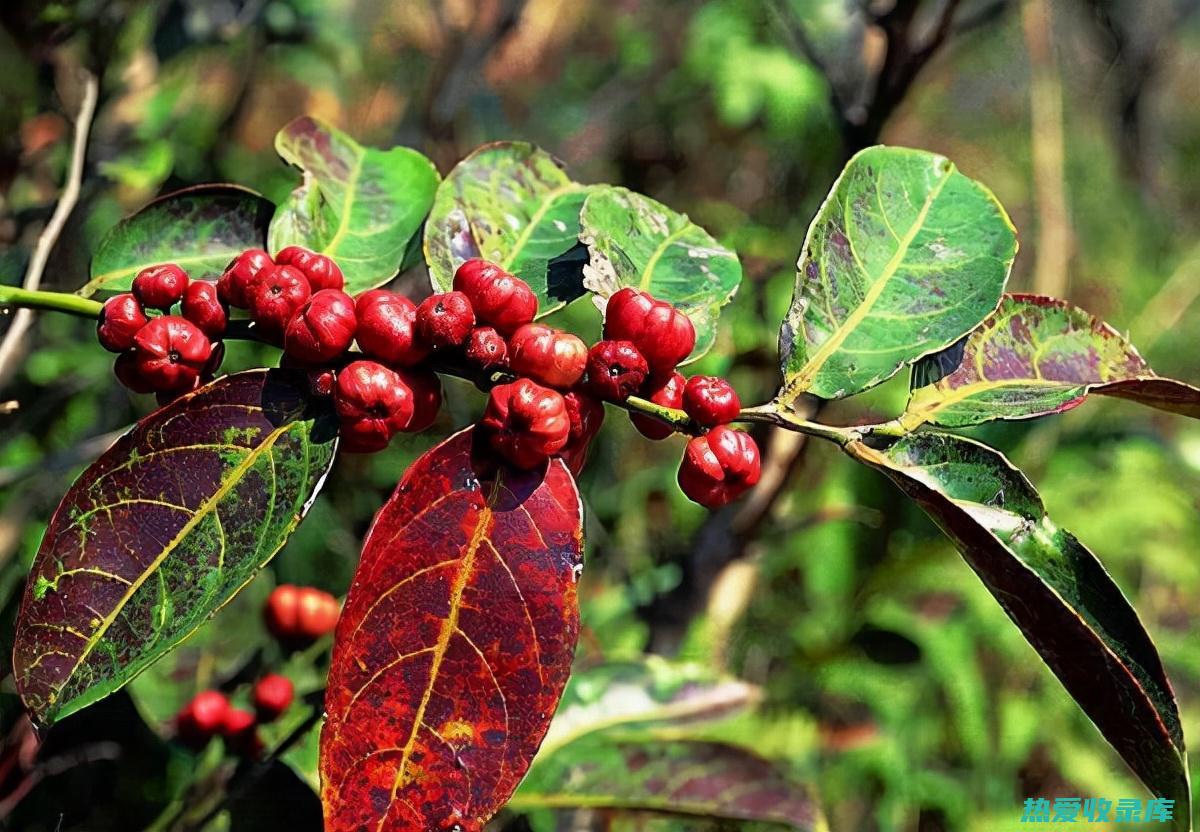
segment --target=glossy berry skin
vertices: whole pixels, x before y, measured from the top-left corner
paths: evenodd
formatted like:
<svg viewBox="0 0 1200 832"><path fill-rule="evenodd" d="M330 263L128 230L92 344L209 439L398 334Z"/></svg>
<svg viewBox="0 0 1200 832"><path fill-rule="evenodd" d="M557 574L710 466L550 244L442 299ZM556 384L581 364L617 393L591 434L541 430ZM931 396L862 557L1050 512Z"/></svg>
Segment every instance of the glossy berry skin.
<svg viewBox="0 0 1200 832"><path fill-rule="evenodd" d="M538 305L537 297L528 284L493 263L477 258L473 258L464 262L456 271L453 281L453 289L465 294L471 303L477 320L490 325L504 335L510 335L523 325L532 322L536 316Z"/></svg>
<svg viewBox="0 0 1200 832"><path fill-rule="evenodd" d="M395 434L408 427L414 414L413 391L396 372L374 361L354 361L338 372L333 392L334 404L340 419L340 433L343 450L351 452L373 452L383 449Z"/></svg>
<svg viewBox="0 0 1200 832"><path fill-rule="evenodd" d="M284 713L291 704L294 696L294 687L291 681L285 676L278 674L268 674L256 682L253 689L253 702L259 723L272 722Z"/></svg>
<svg viewBox="0 0 1200 832"><path fill-rule="evenodd" d="M465 343L474 326L475 318L471 304L466 295L461 292L454 292L435 294L425 299L417 308L416 326L415 331L420 342L433 349L445 349L457 347Z"/></svg>
<svg viewBox="0 0 1200 832"><path fill-rule="evenodd" d="M651 377L638 395L658 405L674 409L681 409L686 380L679 372L673 372L663 377ZM672 427L654 418L632 412L629 417L635 428L644 436L653 440L662 440L672 435L674 431Z"/></svg>
<svg viewBox="0 0 1200 832"><path fill-rule="evenodd" d="M331 594L312 587L299 587L285 583L275 588L268 598L264 607L264 620L268 630L280 642L291 647L307 646L335 629L340 613L338 602Z"/></svg>
<svg viewBox="0 0 1200 832"><path fill-rule="evenodd" d="M268 253L261 249L249 249L239 255L226 267L225 271L217 283L218 294L221 301L229 306L246 309L249 305L249 291L259 273L264 269L274 265Z"/></svg>
<svg viewBox="0 0 1200 832"><path fill-rule="evenodd" d="M630 341L601 340L590 348L587 361L587 382L589 390L603 399L620 402L637 392L644 383L649 371L646 360Z"/></svg>
<svg viewBox="0 0 1200 832"><path fill-rule="evenodd" d="M356 339L364 354L391 366L412 366L427 358L428 349L416 343L415 328L417 306L412 301L399 293L378 289L362 293L356 300L356 314L358 321Z"/></svg>
<svg viewBox="0 0 1200 832"><path fill-rule="evenodd" d="M344 286L344 276L341 270L332 259L327 256L299 246L288 246L278 252L275 258L277 264L293 266L301 271L307 278L313 292L329 289L343 290Z"/></svg>
<svg viewBox="0 0 1200 832"><path fill-rule="evenodd" d="M140 329L134 339L134 357L136 372L150 389L163 392L187 390L192 388L206 367L211 356L211 343L195 324L176 316L164 316L153 319Z"/></svg>
<svg viewBox="0 0 1200 832"><path fill-rule="evenodd" d="M484 368L496 368L508 366L508 346L504 338L495 328L488 326L474 328L467 340L465 355L468 360L477 365Z"/></svg>
<svg viewBox="0 0 1200 832"><path fill-rule="evenodd" d="M239 708L229 709L226 714L221 728L221 732L228 750L241 757L252 759L258 758L262 750L262 743L257 730L257 719L253 712Z"/></svg>
<svg viewBox="0 0 1200 832"><path fill-rule="evenodd" d="M563 396L559 392L542 386L527 378L520 378L513 382L492 387L480 426L488 438L492 449L516 468L526 470L540 466L551 456L561 451L568 441L570 429L570 419Z"/></svg>
<svg viewBox="0 0 1200 832"><path fill-rule="evenodd" d="M695 376L687 380L683 394L683 408L692 419L703 426L715 426L729 423L737 416L741 409L740 398L730 383L723 378L712 376Z"/></svg>
<svg viewBox="0 0 1200 832"><path fill-rule="evenodd" d="M227 698L216 690L207 690L199 693L182 708L176 717L176 726L177 738L186 745L193 748L203 748L212 737L220 733L230 707Z"/></svg>
<svg viewBox="0 0 1200 832"><path fill-rule="evenodd" d="M141 304L132 293L123 293L108 299L103 306L97 328L97 336L100 343L106 350L117 353L124 352L132 348L135 335L148 321Z"/></svg>
<svg viewBox="0 0 1200 832"><path fill-rule="evenodd" d="M114 374L120 383L134 393L145 394L154 392L154 388L139 370L136 352L130 351L117 356L114 365Z"/></svg>
<svg viewBox="0 0 1200 832"><path fill-rule="evenodd" d="M190 283L184 293L181 310L183 317L195 324L208 337L213 340L219 339L224 334L229 316L225 307L221 302L216 285L210 282L198 280Z"/></svg>
<svg viewBox="0 0 1200 832"><path fill-rule="evenodd" d="M343 354L354 341L357 323L354 299L339 289L324 289L314 293L293 317L286 327L284 337L284 352L299 361L314 364L327 362Z"/></svg>
<svg viewBox="0 0 1200 832"><path fill-rule="evenodd" d="M282 340L287 325L291 319L308 300L312 293L306 277L298 270L291 266L270 266L259 273L248 293L248 308L257 328L267 338L277 343Z"/></svg>
<svg viewBox="0 0 1200 832"><path fill-rule="evenodd" d="M692 438L688 443L678 473L678 482L682 491L691 500L713 510L732 501L758 482L760 475L760 456L756 442L746 433L720 425L706 435Z"/></svg>
<svg viewBox="0 0 1200 832"><path fill-rule="evenodd" d="M605 414L603 403L592 396L578 391L573 391L563 395L570 424L567 443L559 453L573 474L578 475L585 465L590 444L602 426Z"/></svg>
<svg viewBox="0 0 1200 832"><path fill-rule="evenodd" d="M663 374L672 370L690 355L695 346L696 336L694 326L688 317L668 303L632 288L625 288L615 293L609 298L605 313L604 334L607 339L631 341L644 356L653 372Z"/></svg>
<svg viewBox="0 0 1200 832"><path fill-rule="evenodd" d="M527 324L516 331L509 340L509 367L516 374L529 377L543 384L560 389L568 389L580 381L586 369L588 354L587 346L577 336L540 324Z"/></svg>
<svg viewBox="0 0 1200 832"><path fill-rule="evenodd" d="M440 379L435 372L422 368L397 368L395 371L412 392L413 412L411 419L403 431L409 433L417 433L425 430L434 423L442 405L442 388Z"/></svg>
<svg viewBox="0 0 1200 832"><path fill-rule="evenodd" d="M144 269L137 274L132 283L132 293L144 306L165 311L181 300L188 285L189 278L182 268L175 264L161 264Z"/></svg>

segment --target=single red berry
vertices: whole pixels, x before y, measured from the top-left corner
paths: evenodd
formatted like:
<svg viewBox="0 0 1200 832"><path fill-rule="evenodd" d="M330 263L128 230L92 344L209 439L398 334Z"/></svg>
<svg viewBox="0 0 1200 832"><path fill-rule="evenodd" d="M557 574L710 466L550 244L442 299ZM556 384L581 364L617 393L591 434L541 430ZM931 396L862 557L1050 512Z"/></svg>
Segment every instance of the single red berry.
<svg viewBox="0 0 1200 832"><path fill-rule="evenodd" d="M442 388L440 380L436 373L427 369L417 367L415 368L397 368L395 371L401 379L412 391L413 413L408 425L404 428L404 432L417 433L425 430L434 423L442 405Z"/></svg>
<svg viewBox="0 0 1200 832"><path fill-rule="evenodd" d="M132 283L132 292L145 307L166 310L181 300L188 285L189 278L182 268L175 264L161 264L144 269L137 274Z"/></svg>
<svg viewBox="0 0 1200 832"><path fill-rule="evenodd" d="M484 368L505 367L508 362L508 349L506 341L495 328L488 326L474 328L468 339L465 351L467 359L477 365Z"/></svg>
<svg viewBox="0 0 1200 832"><path fill-rule="evenodd" d="M336 374L332 369L326 368L320 368L308 371L308 380L310 392L313 396L323 398L332 397L336 380Z"/></svg>
<svg viewBox="0 0 1200 832"><path fill-rule="evenodd" d="M417 307L416 332L418 340L432 349L457 347L465 342L474 326L475 316L469 299L461 292L453 291L448 293L434 294L427 298Z"/></svg>
<svg viewBox="0 0 1200 832"><path fill-rule="evenodd" d="M290 265L300 270L307 278L313 292L329 289L343 290L344 286L344 276L341 270L332 259L327 256L299 246L288 246L278 252L275 258L277 264Z"/></svg>
<svg viewBox="0 0 1200 832"><path fill-rule="evenodd" d="M479 426L487 435L492 448L516 468L531 469L542 464L551 456L561 451L568 441L570 427L570 420L563 397L559 392L539 385L527 378L519 378L515 382L494 386L490 392L486 409Z"/></svg>
<svg viewBox="0 0 1200 832"><path fill-rule="evenodd" d="M399 293L378 289L361 293L356 302L357 329L356 338L359 346L366 355L394 367L403 366L412 366L424 360L428 354L428 348L417 344L415 334L417 307L411 300Z"/></svg>
<svg viewBox="0 0 1200 832"><path fill-rule="evenodd" d="M723 378L712 376L694 376L686 382L683 394L683 408L692 419L703 426L713 426L727 424L737 417L741 409L740 398L730 383Z"/></svg>
<svg viewBox="0 0 1200 832"><path fill-rule="evenodd" d="M216 285L207 281L197 280L190 283L185 291L182 301L182 316L195 324L211 339L218 339L223 335L227 325L228 315L227 310L220 300Z"/></svg>
<svg viewBox="0 0 1200 832"><path fill-rule="evenodd" d="M206 367L211 355L211 343L197 326L183 318L175 316L162 316L151 320L139 330L134 340L134 353L137 371L147 386L156 391L175 391L191 389Z"/></svg>
<svg viewBox="0 0 1200 832"><path fill-rule="evenodd" d="M221 733L225 741L227 749L240 756L251 759L257 758L262 750L262 743L257 731L257 721L254 713L245 709L231 708L226 714L221 727Z"/></svg>
<svg viewBox="0 0 1200 832"><path fill-rule="evenodd" d="M690 355L695 345L696 335L694 327L689 318L669 303L655 299L650 295L632 288L625 288L612 295L608 300L605 313L604 334L607 339L631 341L644 356L652 371L659 374L669 372Z"/></svg>
<svg viewBox="0 0 1200 832"><path fill-rule="evenodd" d="M291 681L285 676L278 674L268 674L256 682L253 689L253 700L256 714L260 723L272 722L284 713L291 704L294 696L294 687Z"/></svg>
<svg viewBox="0 0 1200 832"><path fill-rule="evenodd" d="M650 377L639 393L640 396L660 406L675 409L682 409L683 395L686 380L679 372L672 372L668 375ZM630 420L641 434L652 440L662 440L675 433L672 427L655 418L641 414L631 413Z"/></svg>
<svg viewBox="0 0 1200 832"><path fill-rule="evenodd" d="M97 329L98 340L105 349L117 353L122 353L132 348L135 335L148 321L140 302L132 293L124 293L114 296L106 301L101 311Z"/></svg>
<svg viewBox="0 0 1200 832"><path fill-rule="evenodd" d="M490 324L503 334L510 335L523 325L532 322L536 316L538 305L537 297L527 283L492 263L478 258L465 261L456 271L453 281L453 289L464 293L470 301L478 321Z"/></svg>
<svg viewBox="0 0 1200 832"><path fill-rule="evenodd" d="M175 721L177 737L180 741L192 748L203 748L211 738L221 731L229 706L227 698L216 690L207 690L199 693L180 710Z"/></svg>
<svg viewBox="0 0 1200 832"><path fill-rule="evenodd" d="M313 641L333 632L336 628L340 615L340 606L336 598L329 593L310 587L301 587L299 593L297 607L297 631L300 636Z"/></svg>
<svg viewBox="0 0 1200 832"><path fill-rule="evenodd" d="M150 382L140 371L136 352L130 351L117 356L114 365L114 373L120 383L134 393L144 394L153 393L154 389Z"/></svg>
<svg viewBox="0 0 1200 832"><path fill-rule="evenodd" d="M284 349L287 354L300 361L315 364L327 362L344 353L353 343L356 327L355 301L340 289L324 289L314 293L287 324L284 337Z"/></svg>
<svg viewBox="0 0 1200 832"><path fill-rule="evenodd" d="M275 342L281 341L288 323L310 297L311 290L307 280L301 272L294 267L277 265L262 270L250 288L248 296L250 314L258 330L267 338Z"/></svg>
<svg viewBox="0 0 1200 832"><path fill-rule="evenodd" d="M603 340L593 345L589 351L587 365L587 387L596 395L604 399L620 402L637 392L646 380L649 370L646 360L631 342L622 340Z"/></svg>
<svg viewBox="0 0 1200 832"><path fill-rule="evenodd" d="M413 391L396 372L373 361L360 360L353 362L338 372L334 390L334 404L341 421L341 436L343 449L350 452L373 452L383 449L394 435L408 426L414 414Z"/></svg>
<svg viewBox="0 0 1200 832"><path fill-rule="evenodd" d="M735 499L759 481L760 473L760 455L756 444L749 434L720 425L704 436L694 437L688 443L678 473L678 482L684 494L694 501L710 509L717 508Z"/></svg>
<svg viewBox="0 0 1200 832"><path fill-rule="evenodd" d="M563 397L570 423L567 443L559 453L574 475L578 475L585 465L591 441L600 430L605 415L603 403L592 396L576 391L566 393Z"/></svg>
<svg viewBox="0 0 1200 832"><path fill-rule="evenodd" d="M577 336L540 324L527 324L518 329L511 337L509 343L509 367L514 373L529 377L554 388L567 389L573 386L582 378L587 364L588 352L586 344Z"/></svg>
<svg viewBox="0 0 1200 832"><path fill-rule="evenodd" d="M261 249L249 249L236 257L226 268L222 276L217 283L218 293L221 301L229 306L245 309L249 307L249 291L254 281L262 270L274 265L268 253Z"/></svg>
<svg viewBox="0 0 1200 832"><path fill-rule="evenodd" d="M290 647L303 647L335 629L339 613L338 601L331 595L313 587L299 587L285 583L275 588L267 599L263 613L268 631L280 642Z"/></svg>

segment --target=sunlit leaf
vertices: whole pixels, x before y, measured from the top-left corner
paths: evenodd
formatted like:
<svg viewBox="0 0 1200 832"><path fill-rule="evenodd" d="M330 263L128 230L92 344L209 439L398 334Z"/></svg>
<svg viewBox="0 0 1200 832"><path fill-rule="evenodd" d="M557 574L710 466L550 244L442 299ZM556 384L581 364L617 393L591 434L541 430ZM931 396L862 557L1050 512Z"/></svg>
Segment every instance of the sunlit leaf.
<svg viewBox="0 0 1200 832"><path fill-rule="evenodd" d="M961 174L947 158L923 151L879 146L862 151L850 160L811 225L798 261L796 289L779 338L784 383L778 398L786 404L805 392L825 398L839 398L860 392L891 377L906 364L955 342L997 308L1016 250L1015 231L1003 208L985 187Z"/></svg>
<svg viewBox="0 0 1200 832"><path fill-rule="evenodd" d="M925 422L949 426L965 426L997 419L1024 419L1068 410L1082 403L1090 392L1126 398L1166 410L1200 418L1200 389L1156 375L1125 336L1095 317L1064 301L1029 295L1008 295L989 319L957 345L924 360L914 368L914 389L901 423L910 430Z"/></svg>
<svg viewBox="0 0 1200 832"><path fill-rule="evenodd" d="M568 676L578 630L576 584L582 565L582 518L578 492L566 467L556 458L543 472L483 474L472 457L473 430L466 430L443 442L413 463L374 522L338 626L326 700L327 719L321 736L321 769L327 830L334 831L366 829L477 829L500 808L516 788L546 732Z"/></svg>
<svg viewBox="0 0 1200 832"><path fill-rule="evenodd" d="M620 187L605 186L594 189L583 206L581 240L589 246L590 262L585 271L585 286L598 296L600 305L620 288L635 287L671 303L688 315L696 329L697 343L690 360L701 357L714 343L721 308L731 300L742 279L742 268L736 254L720 245L709 233L686 217L649 198Z"/></svg>
<svg viewBox="0 0 1200 832"><path fill-rule="evenodd" d="M311 400L303 373L259 370L224 377L146 417L79 477L55 511L31 570L17 625L13 668L18 690L30 711L46 724L73 712L115 691L183 640L236 593L280 549L315 497L334 458L336 424L324 404Z"/></svg>
<svg viewBox="0 0 1200 832"><path fill-rule="evenodd" d="M120 222L104 236L92 258L90 269L91 279L78 292L87 297L98 291L128 291L137 273L147 267L164 263L177 263L195 279L217 276L235 256L248 248L260 248L265 245L267 229L274 205L254 192L235 185L199 185L161 197Z"/></svg>
<svg viewBox="0 0 1200 832"><path fill-rule="evenodd" d="M1177 706L1158 653L1130 604L1094 555L1068 532L1053 525L1031 483L998 452L971 440L946 434L919 432L898 441L884 452L856 442L846 447L851 456L883 472L920 506L956 544L962 555L1024 635L1113 747L1155 795L1177 799L1177 814L1187 814L1188 788L1183 736Z"/></svg>
<svg viewBox="0 0 1200 832"><path fill-rule="evenodd" d="M290 121L276 136L275 147L281 158L303 171L304 180L279 207L269 226L270 251L275 252L288 245L301 245L334 258L346 277L346 291L352 294L384 284L396 275L431 206L440 176L428 158L410 148L396 147L386 150L363 147L341 131L308 116Z"/></svg>
<svg viewBox="0 0 1200 832"><path fill-rule="evenodd" d="M538 296L541 315L554 310L585 294L580 284L554 282L547 267L578 242L580 210L589 188L571 181L555 158L531 143L499 142L482 146L460 162L441 184L426 228L425 249L431 280L436 291L450 291L455 270L467 259L481 257L497 263L529 284Z"/></svg>

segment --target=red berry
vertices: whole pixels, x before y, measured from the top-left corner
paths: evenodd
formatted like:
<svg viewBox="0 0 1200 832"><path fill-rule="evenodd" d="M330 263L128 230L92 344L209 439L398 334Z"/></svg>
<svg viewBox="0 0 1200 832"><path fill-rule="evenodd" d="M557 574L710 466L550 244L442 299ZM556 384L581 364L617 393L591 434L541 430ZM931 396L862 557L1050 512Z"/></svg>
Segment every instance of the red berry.
<svg viewBox="0 0 1200 832"><path fill-rule="evenodd" d="M248 295L249 310L257 328L267 338L276 342L281 341L288 323L310 297L311 291L307 280L301 272L294 267L277 265L262 270L250 288Z"/></svg>
<svg viewBox="0 0 1200 832"><path fill-rule="evenodd" d="M137 274L132 283L132 292L145 307L166 310L181 300L189 282L188 275L176 264L163 264L144 269Z"/></svg>
<svg viewBox="0 0 1200 832"><path fill-rule="evenodd" d="M593 345L588 354L587 367L587 382L590 390L602 398L618 402L623 401L638 391L644 383L649 371L646 360L631 342L622 340L604 340Z"/></svg>
<svg viewBox="0 0 1200 832"><path fill-rule="evenodd" d="M334 387L336 380L335 372L331 369L327 368L320 368L308 372L309 389L311 394L316 397L325 398L333 395Z"/></svg>
<svg viewBox="0 0 1200 832"><path fill-rule="evenodd" d="M465 261L457 270L453 280L453 289L467 295L478 321L490 324L503 334L510 335L523 325L532 322L537 312L538 302L535 294L528 284L492 263L477 258Z"/></svg>
<svg viewBox="0 0 1200 832"><path fill-rule="evenodd" d="M313 292L328 289L342 290L344 286L344 277L341 270L332 259L327 256L299 246L288 246L278 252L275 258L277 264L290 265L300 270L307 278Z"/></svg>
<svg viewBox="0 0 1200 832"><path fill-rule="evenodd" d="M574 391L563 395L570 424L567 444L559 453L574 475L578 475L585 465L591 441L600 430L605 415L603 403L591 396L584 393Z"/></svg>
<svg viewBox="0 0 1200 832"><path fill-rule="evenodd" d="M688 317L668 303L632 288L625 288L612 295L608 300L605 313L604 334L607 339L631 341L644 356L652 371L661 374L671 370L690 355L695 345L696 336L694 326Z"/></svg>
<svg viewBox="0 0 1200 832"><path fill-rule="evenodd" d="M216 690L207 690L199 693L182 708L176 717L176 729L178 739L190 747L202 749L209 739L221 731L229 706L227 698Z"/></svg>
<svg viewBox="0 0 1200 832"><path fill-rule="evenodd" d="M651 377L638 395L660 406L681 410L686 379L679 373L673 372L668 375L660 377ZM630 419L636 429L644 436L653 440L662 440L675 433L672 427L652 417L631 412Z"/></svg>
<svg viewBox="0 0 1200 832"><path fill-rule="evenodd" d="M249 291L255 279L263 269L274 265L268 253L261 249L249 249L236 257L226 268L222 276L217 283L218 293L221 301L230 306L238 308L249 308Z"/></svg>
<svg viewBox="0 0 1200 832"><path fill-rule="evenodd" d="M98 340L105 349L118 353L124 352L132 348L135 335L148 321L141 304L132 293L124 293L114 296L106 301L100 315L97 331Z"/></svg>
<svg viewBox="0 0 1200 832"><path fill-rule="evenodd" d="M401 379L412 390L413 414L404 431L410 433L418 433L430 427L436 419L442 403L442 388L440 380L435 372L421 368L397 368L395 372L399 375Z"/></svg>
<svg viewBox="0 0 1200 832"><path fill-rule="evenodd" d="M225 333L228 317L228 312L220 300L216 285L210 282L197 280L190 283L185 291L182 301L182 316L195 324L211 339L218 339Z"/></svg>
<svg viewBox="0 0 1200 832"><path fill-rule="evenodd" d="M683 408L692 419L703 426L713 426L727 424L737 417L741 409L740 398L730 383L723 378L712 376L695 376L687 380L683 394Z"/></svg>
<svg viewBox="0 0 1200 832"><path fill-rule="evenodd" d="M264 608L264 617L267 628L277 640L289 646L300 647L305 646L332 631L336 626L339 615L338 602L332 595L312 587L301 587L285 584L275 588L268 598Z"/></svg>
<svg viewBox="0 0 1200 832"><path fill-rule="evenodd" d="M735 499L759 481L760 472L760 455L756 444L749 434L720 425L704 436L692 438L688 443L678 473L678 482L684 494L694 501L708 508L717 508Z"/></svg>
<svg viewBox="0 0 1200 832"><path fill-rule="evenodd" d="M262 743L257 730L257 721L254 713L243 709L230 709L226 714L221 727L221 731L228 749L239 756L253 759L258 757L262 750Z"/></svg>
<svg viewBox="0 0 1200 832"><path fill-rule="evenodd" d="M417 308L416 333L420 341L431 348L450 348L462 345L468 337L475 323L474 313L470 301L463 292L452 292L432 295L424 300Z"/></svg>
<svg viewBox="0 0 1200 832"><path fill-rule="evenodd" d="M291 704L294 696L294 688L292 683L287 677L277 674L268 674L256 682L253 691L253 700L256 713L260 724L273 721L283 714Z"/></svg>
<svg viewBox="0 0 1200 832"><path fill-rule="evenodd" d="M356 326L355 303L351 297L339 289L325 289L316 292L289 322L284 334L284 348L286 353L299 361L317 364L329 361L344 353L354 340Z"/></svg>
<svg viewBox="0 0 1200 832"><path fill-rule="evenodd" d="M508 362L508 349L506 341L494 327L475 327L468 339L465 351L466 358L481 367L485 368L504 367Z"/></svg>
<svg viewBox="0 0 1200 832"><path fill-rule="evenodd" d="M527 376L552 387L567 389L576 384L583 376L587 363L587 347L581 339L574 335L540 324L528 324L518 329L512 336L509 343L509 367L517 374Z"/></svg>
<svg viewBox="0 0 1200 832"><path fill-rule="evenodd" d="M383 449L394 435L408 426L414 414L413 391L396 372L373 361L354 361L338 372L334 390L334 404L340 418L343 449L350 452L372 452Z"/></svg>
<svg viewBox="0 0 1200 832"><path fill-rule="evenodd" d="M137 373L149 388L156 391L175 391L191 389L206 367L211 355L211 343L195 324L176 316L163 316L151 320L139 330L134 340L134 354Z"/></svg>
<svg viewBox="0 0 1200 832"><path fill-rule="evenodd" d="M386 290L378 289L361 293L356 302L356 314L358 322L356 339L364 354L392 366L413 366L428 356L428 349L417 344L414 331L417 313L415 304L405 296Z"/></svg>
<svg viewBox="0 0 1200 832"><path fill-rule="evenodd" d="M144 394L153 393L154 389L147 378L143 376L140 370L135 352L131 351L117 356L114 365L114 373L120 383L134 393Z"/></svg>
<svg viewBox="0 0 1200 832"><path fill-rule="evenodd" d="M563 396L556 391L539 385L527 378L522 378L511 383L498 385L492 388L480 426L487 435L492 448L516 468L531 469L542 464L551 456L562 450L569 438L570 420Z"/></svg>

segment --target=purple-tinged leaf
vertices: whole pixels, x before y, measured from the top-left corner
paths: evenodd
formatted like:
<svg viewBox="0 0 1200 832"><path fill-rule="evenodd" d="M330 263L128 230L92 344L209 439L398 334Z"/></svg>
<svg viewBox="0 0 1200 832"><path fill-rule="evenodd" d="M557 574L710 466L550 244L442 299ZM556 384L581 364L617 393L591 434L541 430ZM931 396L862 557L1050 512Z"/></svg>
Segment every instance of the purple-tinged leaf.
<svg viewBox="0 0 1200 832"><path fill-rule="evenodd" d="M1200 419L1200 389L1156 374L1123 335L1090 314L1066 302L1034 295L1006 295L995 313L957 345L921 362L914 370L912 395L900 422L908 431L926 422L953 427L971 425L997 419L1024 419L1065 411L1082 403L1090 392L1127 399Z"/></svg>

